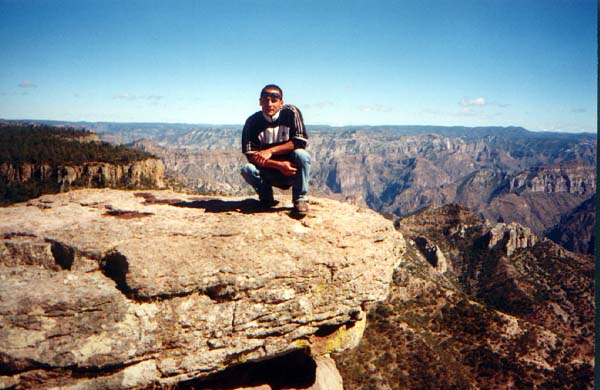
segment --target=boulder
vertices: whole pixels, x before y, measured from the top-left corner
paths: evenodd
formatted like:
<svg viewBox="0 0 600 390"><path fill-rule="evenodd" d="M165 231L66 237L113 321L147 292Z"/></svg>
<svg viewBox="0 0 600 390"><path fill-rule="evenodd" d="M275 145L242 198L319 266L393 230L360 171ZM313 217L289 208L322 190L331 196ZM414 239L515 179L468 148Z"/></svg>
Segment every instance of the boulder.
<svg viewBox="0 0 600 390"><path fill-rule="evenodd" d="M158 388L186 381L211 381L230 370L300 352L319 363L312 380L317 383L318 373L332 368L326 356L355 346L363 333L368 305L386 298L393 271L405 249L404 239L389 221L372 211L326 199L312 200L310 214L302 220L293 218L290 204L267 210L260 209L256 199L194 197L168 191L138 192L103 189L88 189L48 196L0 209L0 385L28 388ZM252 383L246 387L269 385Z"/></svg>

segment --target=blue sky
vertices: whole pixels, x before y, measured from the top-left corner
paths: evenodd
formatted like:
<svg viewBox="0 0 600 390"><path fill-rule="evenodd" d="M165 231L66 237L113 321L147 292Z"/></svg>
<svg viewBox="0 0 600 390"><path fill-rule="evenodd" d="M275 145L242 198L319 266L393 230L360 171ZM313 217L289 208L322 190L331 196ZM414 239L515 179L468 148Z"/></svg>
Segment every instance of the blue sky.
<svg viewBox="0 0 600 390"><path fill-rule="evenodd" d="M597 1L589 0L293 1L244 0L228 1L131 1L89 0L67 1L0 0L0 49L3 56L0 75L0 118L135 122L160 122L242 124L251 113L259 110L258 93L266 83L278 83L284 90L284 101L299 106L308 124L351 125L401 124L406 125L522 126L532 130L597 131Z"/></svg>

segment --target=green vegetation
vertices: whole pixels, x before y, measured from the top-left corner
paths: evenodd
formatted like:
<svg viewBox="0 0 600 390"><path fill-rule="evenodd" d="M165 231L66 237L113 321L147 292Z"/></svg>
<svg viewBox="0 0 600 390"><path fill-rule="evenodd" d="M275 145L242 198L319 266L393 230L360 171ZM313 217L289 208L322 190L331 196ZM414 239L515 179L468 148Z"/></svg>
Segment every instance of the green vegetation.
<svg viewBox="0 0 600 390"><path fill-rule="evenodd" d="M124 146L116 146L103 142L79 142L85 137L90 137L93 133L82 129L66 128L60 128L43 125L33 125L11 124L0 127L0 162L16 164L27 163L57 165L71 164L78 165L87 162L128 163L154 157L146 152L129 149Z"/></svg>
<svg viewBox="0 0 600 390"><path fill-rule="evenodd" d="M41 196L43 194L54 193L58 193L61 187L55 182L41 182L43 183L29 181L25 183L16 182L8 183L0 176L0 206L8 205L14 203L21 202Z"/></svg>
<svg viewBox="0 0 600 390"><path fill-rule="evenodd" d="M102 175L96 174L87 184L80 179L61 185L58 179L63 166L78 166L94 162L121 165L156 157L148 153L98 141L94 133L82 129L55 127L45 125L0 123L0 205L5 205L26 200L50 193L57 193L73 187L92 185L96 187L107 186ZM117 185L121 188L154 188L153 180L142 173L139 184L132 184L127 176L121 178ZM25 175L27 163L34 167Z"/></svg>

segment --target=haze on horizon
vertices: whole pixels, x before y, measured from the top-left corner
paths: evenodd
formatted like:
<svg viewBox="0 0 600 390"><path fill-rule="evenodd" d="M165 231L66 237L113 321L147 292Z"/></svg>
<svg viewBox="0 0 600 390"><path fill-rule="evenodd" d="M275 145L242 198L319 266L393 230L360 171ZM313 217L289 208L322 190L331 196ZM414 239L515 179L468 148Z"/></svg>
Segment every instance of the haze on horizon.
<svg viewBox="0 0 600 390"><path fill-rule="evenodd" d="M0 40L4 59L0 76L0 118L78 121L242 124L249 115L258 110L258 91L271 81L283 87L285 101L300 106L307 124L360 125L521 126L530 130L597 132L597 2L592 0L557 0L361 1L302 1L295 4L269 0L246 0L218 4L194 1L178 1L177 7L162 1L115 1L103 0L73 1L0 0L1 17Z"/></svg>

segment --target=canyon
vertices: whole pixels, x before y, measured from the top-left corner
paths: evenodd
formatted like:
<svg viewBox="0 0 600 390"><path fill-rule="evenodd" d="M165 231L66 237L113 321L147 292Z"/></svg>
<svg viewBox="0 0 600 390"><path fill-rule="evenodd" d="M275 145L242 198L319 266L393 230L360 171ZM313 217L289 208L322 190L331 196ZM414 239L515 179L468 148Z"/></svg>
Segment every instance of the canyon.
<svg viewBox="0 0 600 390"><path fill-rule="evenodd" d="M391 127L333 128L310 128L308 151L314 156L310 184L312 193L368 207L387 216L403 217L426 207L455 203L468 207L482 217L491 221L517 222L532 229L536 235L553 237L561 244L590 254L595 235L589 224L571 225L569 236L549 232L561 230L561 223L577 210L581 215L582 207L596 193L596 138L590 134L538 133L519 128ZM253 192L242 180L238 170L246 161L239 151L240 129L234 126L214 128L182 128L168 132L154 132L131 125L100 134L107 141L132 141L131 146L154 154L164 161L166 175L171 178L170 186L190 192L230 195L249 195ZM595 209L587 207L584 221L595 220Z"/></svg>
<svg viewBox="0 0 600 390"><path fill-rule="evenodd" d="M277 191L278 207L263 210L237 171L245 161L238 149L239 128L226 126L197 128L131 124L90 124L105 142L130 142L145 158L117 163L86 161L77 163L1 162L1 183L50 183L49 194L0 208L0 388L97 388L147 390L239 389L266 390L280 388L313 390L446 388L457 389L535 388L584 390L592 389L594 362L594 265L596 141L591 135L534 133L518 128L432 128L428 127L312 128L308 151L313 154L310 213L304 220L293 217L289 193ZM98 136L82 135L77 144L98 143Z"/></svg>

